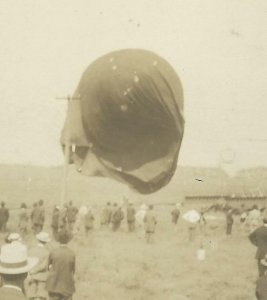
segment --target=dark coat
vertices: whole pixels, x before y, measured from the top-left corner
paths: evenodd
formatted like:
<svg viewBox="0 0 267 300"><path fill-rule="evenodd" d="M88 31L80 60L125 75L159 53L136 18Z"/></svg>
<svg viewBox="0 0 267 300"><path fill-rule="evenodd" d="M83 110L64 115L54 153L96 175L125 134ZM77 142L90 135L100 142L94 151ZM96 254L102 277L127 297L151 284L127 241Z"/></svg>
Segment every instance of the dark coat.
<svg viewBox="0 0 267 300"><path fill-rule="evenodd" d="M57 229L59 226L59 211L58 209L54 209L52 216L52 218L51 227Z"/></svg>
<svg viewBox="0 0 267 300"><path fill-rule="evenodd" d="M267 300L267 277L266 275L261 277L257 280L256 287L256 296L258 300Z"/></svg>
<svg viewBox="0 0 267 300"><path fill-rule="evenodd" d="M112 223L119 223L124 219L124 215L123 211L120 208L116 209L113 213L112 218L111 222L112 220Z"/></svg>
<svg viewBox="0 0 267 300"><path fill-rule="evenodd" d="M111 221L112 214L112 210L110 206L108 205L105 207L104 208L101 215L101 224L109 224Z"/></svg>
<svg viewBox="0 0 267 300"><path fill-rule="evenodd" d="M76 216L78 212L78 209L74 206L69 206L67 209L66 213L67 219L69 223L74 223L76 220Z"/></svg>
<svg viewBox="0 0 267 300"><path fill-rule="evenodd" d="M21 208L19 215L19 229L22 230L26 230L28 225L28 219L29 219L27 211L25 208Z"/></svg>
<svg viewBox="0 0 267 300"><path fill-rule="evenodd" d="M23 293L17 290L12 288L11 288L4 287L0 288L0 300L26 300L26 298Z"/></svg>
<svg viewBox="0 0 267 300"><path fill-rule="evenodd" d="M226 221L227 225L232 225L234 222L233 216L232 212L228 212L226 215Z"/></svg>
<svg viewBox="0 0 267 300"><path fill-rule="evenodd" d="M136 211L135 213L135 208L131 206L130 205L127 209L127 220L128 222L132 222L135 221L135 215Z"/></svg>
<svg viewBox="0 0 267 300"><path fill-rule="evenodd" d="M267 228L266 226L262 226L258 228L249 235L249 240L250 238L251 243L257 247L256 258L256 259L260 259L264 258L267 253Z"/></svg>
<svg viewBox="0 0 267 300"><path fill-rule="evenodd" d="M32 223L38 225L43 225L45 220L45 212L43 207L38 206L36 207L32 210L31 217Z"/></svg>
<svg viewBox="0 0 267 300"><path fill-rule="evenodd" d="M48 258L49 272L46 284L47 292L58 293L67 297L70 297L75 291L74 275L75 269L75 256L72 250L70 250L66 245L60 245L59 247L52 250Z"/></svg>
<svg viewBox="0 0 267 300"><path fill-rule="evenodd" d="M6 223L8 221L9 217L9 210L5 207L0 207L0 223Z"/></svg>

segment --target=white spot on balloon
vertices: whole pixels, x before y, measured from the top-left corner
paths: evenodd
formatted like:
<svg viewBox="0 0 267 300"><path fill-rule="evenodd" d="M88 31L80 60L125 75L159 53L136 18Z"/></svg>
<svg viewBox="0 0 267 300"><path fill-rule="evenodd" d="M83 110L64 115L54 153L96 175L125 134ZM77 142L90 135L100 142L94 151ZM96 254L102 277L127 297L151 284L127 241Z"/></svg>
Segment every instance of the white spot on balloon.
<svg viewBox="0 0 267 300"><path fill-rule="evenodd" d="M158 62L157 61L153 61L153 66L157 66Z"/></svg>
<svg viewBox="0 0 267 300"><path fill-rule="evenodd" d="M127 94L131 92L131 88L127 88L124 92L123 94L124 96L129 95Z"/></svg>
<svg viewBox="0 0 267 300"><path fill-rule="evenodd" d="M134 77L134 82L138 83L139 82L139 78L136 74Z"/></svg>
<svg viewBox="0 0 267 300"><path fill-rule="evenodd" d="M128 107L126 104L124 104L120 106L121 111L127 111Z"/></svg>
<svg viewBox="0 0 267 300"><path fill-rule="evenodd" d="M117 66L115 65L113 65L112 68L113 70L117 70Z"/></svg>

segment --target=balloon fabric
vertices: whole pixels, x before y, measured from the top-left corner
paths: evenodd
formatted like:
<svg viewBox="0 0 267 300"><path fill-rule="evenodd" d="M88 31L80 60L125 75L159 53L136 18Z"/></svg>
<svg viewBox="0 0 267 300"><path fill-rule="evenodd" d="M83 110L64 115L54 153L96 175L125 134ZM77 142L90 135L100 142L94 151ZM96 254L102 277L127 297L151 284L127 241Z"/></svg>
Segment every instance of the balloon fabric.
<svg viewBox="0 0 267 300"><path fill-rule="evenodd" d="M144 194L153 193L168 184L176 169L178 156L184 132L183 101L183 91L180 79L169 63L159 56L152 52L139 49L126 49L109 53L94 61L84 72L73 97L80 100L70 101L68 114L61 137L61 142L63 146L67 144L75 145L75 149L72 153L71 160L76 164L77 168L82 174L90 176L103 176L112 178L124 183L137 192Z"/></svg>

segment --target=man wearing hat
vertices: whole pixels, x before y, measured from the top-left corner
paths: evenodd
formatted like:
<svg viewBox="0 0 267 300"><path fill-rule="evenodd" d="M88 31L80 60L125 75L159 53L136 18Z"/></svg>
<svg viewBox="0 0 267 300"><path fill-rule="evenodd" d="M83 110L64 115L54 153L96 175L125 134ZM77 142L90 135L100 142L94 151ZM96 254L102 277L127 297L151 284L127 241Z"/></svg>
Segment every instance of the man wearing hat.
<svg viewBox="0 0 267 300"><path fill-rule="evenodd" d="M67 243L71 240L71 236L70 232L65 229L61 229L58 234L58 242L61 244L56 248L51 251L48 260L49 272L46 284L46 288L48 292L50 300L71 300L72 296L75 291L74 272L75 274L75 255L72 250L67 247Z"/></svg>
<svg viewBox="0 0 267 300"><path fill-rule="evenodd" d="M258 262L258 268L259 276L263 276L264 274L265 269L261 263L261 261L265 256L267 253L267 217L266 215L263 219L263 226L260 227L255 230L249 235L249 239L253 245L254 245L257 247L256 258Z"/></svg>
<svg viewBox="0 0 267 300"><path fill-rule="evenodd" d="M48 261L49 251L46 246L49 241L50 243L50 237L48 233L44 232L41 232L36 235L37 243L35 247L30 250L30 254L39 258L39 262L29 273L29 278L27 288L27 295L29 299L34 300L45 300L48 298L48 294L45 288L48 274Z"/></svg>
<svg viewBox="0 0 267 300"><path fill-rule="evenodd" d="M149 205L149 209L146 214L144 218L145 228L145 235L147 243L148 243L152 242L153 236L154 235L157 222L156 218L153 211L154 207L153 205Z"/></svg>
<svg viewBox="0 0 267 300"><path fill-rule="evenodd" d="M127 208L127 216L128 230L129 232L133 232L135 229L135 213L136 215L135 209L132 202L130 201Z"/></svg>
<svg viewBox="0 0 267 300"><path fill-rule="evenodd" d="M0 274L2 283L2 287L0 289L0 300L25 300L26 298L24 294L24 282L27 276L29 271L38 263L38 257L27 257L27 250L26 246L18 243L11 243L1 246L0 263Z"/></svg>

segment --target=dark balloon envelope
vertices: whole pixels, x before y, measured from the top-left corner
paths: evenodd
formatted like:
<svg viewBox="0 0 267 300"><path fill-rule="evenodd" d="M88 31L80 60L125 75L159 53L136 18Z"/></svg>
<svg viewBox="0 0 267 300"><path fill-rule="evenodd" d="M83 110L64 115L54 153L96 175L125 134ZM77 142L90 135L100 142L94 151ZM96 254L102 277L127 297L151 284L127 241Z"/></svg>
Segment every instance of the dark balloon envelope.
<svg viewBox="0 0 267 300"><path fill-rule="evenodd" d="M81 172L86 175L104 176L113 178L125 183L131 188L142 194L153 193L167 184L172 177L176 169L178 156L184 132L183 101L183 89L179 78L169 63L154 53L145 50L135 49L127 49L113 52L99 58L90 65L83 74L77 89L74 94L74 98L79 98L79 100L70 101L69 112L61 137L63 147L66 141L76 146L71 158Z"/></svg>

